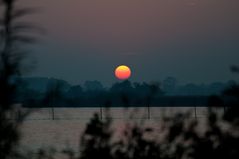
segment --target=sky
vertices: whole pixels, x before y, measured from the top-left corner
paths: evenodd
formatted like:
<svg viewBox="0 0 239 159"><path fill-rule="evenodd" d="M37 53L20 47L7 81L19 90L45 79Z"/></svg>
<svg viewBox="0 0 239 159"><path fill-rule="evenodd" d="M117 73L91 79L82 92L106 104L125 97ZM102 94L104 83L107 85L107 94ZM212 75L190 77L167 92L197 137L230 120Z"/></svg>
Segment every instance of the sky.
<svg viewBox="0 0 239 159"><path fill-rule="evenodd" d="M114 76L114 70L116 66L123 64L128 65L132 71L131 81L143 82L144 81L159 81L169 76L174 76L182 83L190 82L201 83L207 83L217 81L226 81L230 79L238 80L239 76L231 73L229 67L234 64L239 64L239 1L237 0L49 0L21 0L21 5L40 8L38 13L28 18L33 22L46 30L46 34L40 37L40 42L33 48L34 52L31 56L37 62L36 67L30 76L54 77L63 79L75 84L82 83L87 80L97 80L106 85L118 81Z"/></svg>

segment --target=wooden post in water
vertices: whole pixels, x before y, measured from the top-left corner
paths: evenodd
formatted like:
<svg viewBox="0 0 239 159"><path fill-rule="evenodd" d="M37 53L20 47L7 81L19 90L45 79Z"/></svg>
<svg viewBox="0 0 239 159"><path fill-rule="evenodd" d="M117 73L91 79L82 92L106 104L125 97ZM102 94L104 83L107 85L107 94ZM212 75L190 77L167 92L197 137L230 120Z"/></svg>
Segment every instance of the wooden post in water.
<svg viewBox="0 0 239 159"><path fill-rule="evenodd" d="M150 106L148 104L148 119L150 119Z"/></svg>
<svg viewBox="0 0 239 159"><path fill-rule="evenodd" d="M194 109L195 107L195 119L197 119L197 108L196 110L197 107L195 105Z"/></svg>
<svg viewBox="0 0 239 159"><path fill-rule="evenodd" d="M52 104L52 120L55 120L54 110L54 106Z"/></svg>
<svg viewBox="0 0 239 159"><path fill-rule="evenodd" d="M102 121L103 117L103 113L102 106L100 106L100 118Z"/></svg>
<svg viewBox="0 0 239 159"><path fill-rule="evenodd" d="M197 119L197 99L194 95L194 101L193 99L194 107L194 111L195 119Z"/></svg>
<svg viewBox="0 0 239 159"><path fill-rule="evenodd" d="M51 110L52 110L52 120L55 120L55 114L54 114L54 104L55 102L54 102L55 101L55 90L52 92L51 108L52 108ZM55 88L54 88L55 89Z"/></svg>
<svg viewBox="0 0 239 159"><path fill-rule="evenodd" d="M51 103L51 108L52 116L52 120L55 120L54 109L54 91L52 94L52 99L50 103Z"/></svg>

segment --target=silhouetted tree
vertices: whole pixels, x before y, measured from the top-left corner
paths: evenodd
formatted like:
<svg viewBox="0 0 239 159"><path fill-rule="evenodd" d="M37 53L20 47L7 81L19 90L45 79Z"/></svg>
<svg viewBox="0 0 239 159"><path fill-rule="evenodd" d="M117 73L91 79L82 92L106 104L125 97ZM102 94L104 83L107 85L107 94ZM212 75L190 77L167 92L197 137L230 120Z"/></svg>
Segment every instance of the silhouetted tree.
<svg viewBox="0 0 239 159"><path fill-rule="evenodd" d="M163 81L163 89L165 92L170 94L171 93L175 90L177 83L177 79L173 77L168 77L164 80Z"/></svg>
<svg viewBox="0 0 239 159"><path fill-rule="evenodd" d="M128 93L132 92L133 88L131 82L129 80L125 80L125 81L118 83L113 84L110 90L113 94L113 92L120 93Z"/></svg>
<svg viewBox="0 0 239 159"><path fill-rule="evenodd" d="M230 122L233 122L238 128L239 126L239 84L237 83L234 84L230 86L232 87L226 89L223 93L223 95L230 99L225 102L225 104L227 113L224 115L224 119ZM237 73L238 76L239 74L239 66L232 66L231 69L232 72Z"/></svg>
<svg viewBox="0 0 239 159"><path fill-rule="evenodd" d="M57 80L53 79L49 81L46 94L44 99L43 100L43 104L46 105L52 109L52 119L54 120L55 118L54 107L59 106L63 103L64 86L64 82Z"/></svg>
<svg viewBox="0 0 239 159"><path fill-rule="evenodd" d="M224 91L224 94L235 98L227 111L222 115L216 111L215 112L213 107L208 107L208 115L205 122L192 118L192 113L181 113L171 117L164 117L159 125L160 129L160 133L153 127L145 127L142 123L138 124L136 123L130 124L126 123L124 129L120 134L118 138L114 140L114 135L113 131L109 131L111 121L105 123L99 120L99 117L95 116L91 122L87 127L85 132L82 137L86 142L81 142L82 150L82 158L84 159L91 158L126 159L181 159L194 159L211 158L224 159L226 158L231 159L235 159L239 158L239 111L238 107L239 99L239 88L236 84L233 87ZM221 104L222 100L219 96L213 96L210 101L214 104ZM158 89L152 85L151 90L153 95ZM160 140L157 140L157 137L149 138L153 134L157 133ZM219 101L220 99L220 103L216 103Z"/></svg>
<svg viewBox="0 0 239 159"><path fill-rule="evenodd" d="M232 159L237 159L239 156L239 138L238 136L239 132L238 125L234 125L233 122L226 120L221 116L212 110L210 110L205 122L198 121L191 117L192 113L178 114L173 117L165 117L160 124L160 133L153 127L147 127L140 123L127 123L119 135L114 139L115 134L111 129L110 122L101 121L97 115L96 115L87 126L84 134L83 134L80 147L81 155L80 159L106 158L111 159L183 159L187 158L194 159L210 158L225 159L225 158ZM228 116L232 112L226 112ZM152 137L153 134L158 136ZM235 118L238 120L238 116ZM227 129L224 128L225 125Z"/></svg>
<svg viewBox="0 0 239 159"><path fill-rule="evenodd" d="M100 83L102 82L96 81L86 81L84 84L84 86L87 92L88 91L102 91L104 89L102 84Z"/></svg>
<svg viewBox="0 0 239 159"><path fill-rule="evenodd" d="M5 159L10 156L15 156L15 149L17 145L19 137L18 129L24 117L24 115L16 120L9 120L9 113L15 108L13 107L14 101L15 89L18 82L17 79L22 73L22 59L25 57L26 51L23 44L33 43L35 40L30 34L26 34L26 32L33 28L32 24L26 22L22 22L21 18L28 14L33 12L34 10L28 8L24 8L20 9L16 7L17 0L0 0L1 15L0 20L0 75L0 158Z"/></svg>
<svg viewBox="0 0 239 159"><path fill-rule="evenodd" d="M81 86L79 85L75 85L77 86L73 86L68 90L67 95L68 98L72 99L81 97L83 94L83 90Z"/></svg>
<svg viewBox="0 0 239 159"><path fill-rule="evenodd" d="M90 122L87 126L85 131L82 136L80 142L80 150L81 154L80 155L80 159L93 159L97 158L112 159L112 155L111 152L112 148L111 141L113 133L111 131L111 127L110 129L111 123L111 119L109 118L104 119L106 120L101 120L97 113L96 113Z"/></svg>

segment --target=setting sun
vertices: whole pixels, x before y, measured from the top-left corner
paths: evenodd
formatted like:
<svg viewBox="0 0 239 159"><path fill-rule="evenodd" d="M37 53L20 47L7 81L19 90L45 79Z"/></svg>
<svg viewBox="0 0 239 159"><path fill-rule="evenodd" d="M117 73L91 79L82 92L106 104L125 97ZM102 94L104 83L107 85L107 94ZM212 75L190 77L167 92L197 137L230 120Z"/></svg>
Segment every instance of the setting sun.
<svg viewBox="0 0 239 159"><path fill-rule="evenodd" d="M118 66L115 70L115 75L118 79L123 80L128 79L131 75L131 71L129 67L124 65L122 65Z"/></svg>

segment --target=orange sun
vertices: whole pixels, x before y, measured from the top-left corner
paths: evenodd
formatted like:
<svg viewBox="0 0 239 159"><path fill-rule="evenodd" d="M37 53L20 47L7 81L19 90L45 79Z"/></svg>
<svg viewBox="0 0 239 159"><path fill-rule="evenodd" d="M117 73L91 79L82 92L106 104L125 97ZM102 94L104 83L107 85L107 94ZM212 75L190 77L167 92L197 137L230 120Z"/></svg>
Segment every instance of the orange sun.
<svg viewBox="0 0 239 159"><path fill-rule="evenodd" d="M129 67L125 65L122 65L118 66L115 70L115 75L118 79L123 80L128 79L131 75L131 71Z"/></svg>

